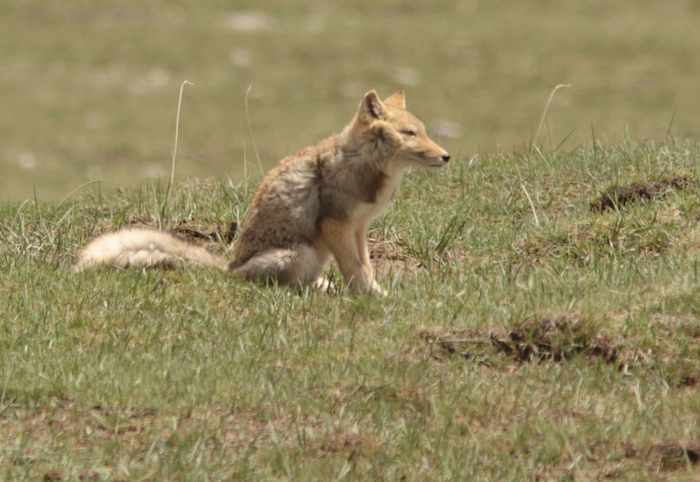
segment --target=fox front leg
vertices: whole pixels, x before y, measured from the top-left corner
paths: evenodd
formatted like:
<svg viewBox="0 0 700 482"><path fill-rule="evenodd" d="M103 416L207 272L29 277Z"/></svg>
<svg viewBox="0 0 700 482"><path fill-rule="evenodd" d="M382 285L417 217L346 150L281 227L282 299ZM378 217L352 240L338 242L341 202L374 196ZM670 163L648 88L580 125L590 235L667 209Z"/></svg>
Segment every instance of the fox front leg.
<svg viewBox="0 0 700 482"><path fill-rule="evenodd" d="M353 231L353 226L345 220L339 220L331 218L326 218L321 223L321 232L324 244L330 249L349 288L353 292L385 294L383 290L376 284L372 278L371 266L365 248L361 251ZM363 263L363 258L367 258L367 264Z"/></svg>
<svg viewBox="0 0 700 482"><path fill-rule="evenodd" d="M367 237L366 228L355 231L355 240L365 276L370 284L370 291L381 296L387 296L387 292L379 285L374 276L374 272L370 260L369 252L367 246Z"/></svg>

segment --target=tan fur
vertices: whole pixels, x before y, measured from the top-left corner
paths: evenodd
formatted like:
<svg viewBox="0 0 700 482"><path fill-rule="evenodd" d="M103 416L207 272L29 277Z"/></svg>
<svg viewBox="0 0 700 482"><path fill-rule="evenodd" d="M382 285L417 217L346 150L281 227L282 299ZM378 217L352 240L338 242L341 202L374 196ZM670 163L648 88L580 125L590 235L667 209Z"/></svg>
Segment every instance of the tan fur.
<svg viewBox="0 0 700 482"><path fill-rule="evenodd" d="M384 211L395 196L405 170L409 167L437 170L450 160L450 156L426 135L424 125L405 109L405 93L398 92L382 102L373 90L363 97L356 115L341 132L280 162L265 178L253 200L230 264L226 260L165 233L145 230L126 230L99 237L83 249L76 265L77 271L92 266L175 266L179 265L210 266L230 270L235 276L290 285L322 284L320 277L333 257L351 291L385 294L374 278L366 243L366 234L370 222Z"/></svg>
<svg viewBox="0 0 700 482"><path fill-rule="evenodd" d="M85 269L102 266L110 266L120 268L158 267L167 268L177 268L185 266L200 267L214 267L225 270L229 268L229 262L203 248L181 239L170 233L147 229L125 229L120 231L103 235L95 239L83 248L74 267L74 271L81 271Z"/></svg>

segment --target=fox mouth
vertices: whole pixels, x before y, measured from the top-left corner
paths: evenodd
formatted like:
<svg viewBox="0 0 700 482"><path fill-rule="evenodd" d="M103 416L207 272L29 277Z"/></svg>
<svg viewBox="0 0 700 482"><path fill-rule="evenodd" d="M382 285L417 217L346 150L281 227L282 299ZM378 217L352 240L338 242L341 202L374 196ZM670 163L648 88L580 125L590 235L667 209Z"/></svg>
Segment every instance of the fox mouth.
<svg viewBox="0 0 700 482"><path fill-rule="evenodd" d="M425 160L428 168L438 170L445 166L449 161L451 157L449 154L445 153L440 157L425 156Z"/></svg>
<svg viewBox="0 0 700 482"><path fill-rule="evenodd" d="M432 169L440 169L447 165L448 163L444 161L435 159L437 160L432 160L427 163L427 166Z"/></svg>
<svg viewBox="0 0 700 482"><path fill-rule="evenodd" d="M435 171L442 169L448 163L449 157L443 158L435 156L423 154L418 155L420 156L413 157L413 159L407 159L409 163L416 167L428 170Z"/></svg>

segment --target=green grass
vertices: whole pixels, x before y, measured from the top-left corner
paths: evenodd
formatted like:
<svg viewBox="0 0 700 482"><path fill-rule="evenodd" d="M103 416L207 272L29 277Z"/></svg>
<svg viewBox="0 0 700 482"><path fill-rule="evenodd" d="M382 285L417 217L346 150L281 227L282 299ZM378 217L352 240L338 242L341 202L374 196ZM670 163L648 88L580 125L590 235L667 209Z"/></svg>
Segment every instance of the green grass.
<svg viewBox="0 0 700 482"><path fill-rule="evenodd" d="M163 217L164 184L145 183L136 189L106 195L93 185L85 195L59 204L12 203L0 206L0 312L4 315L0 330L0 480L371 480L694 480L700 438L698 385L700 381L698 223L700 212L697 189L669 189L654 196L601 211L590 207L610 186L679 177L698 180L699 143L674 139L661 143L626 142L610 147L460 158L439 174L410 173L393 208L372 226L374 263L391 294L387 299L259 287L214 271L99 271L73 275L69 270L76 251L95 234L135 222L216 233L207 246L226 253L218 231L244 216L253 188L214 181L176 185ZM519 181L516 164L538 215L538 227Z"/></svg>
<svg viewBox="0 0 700 482"><path fill-rule="evenodd" d="M8 480L291 480L695 480L700 456L699 197L700 144L691 139L700 129L698 1L507 1L449 2L352 1L183 2L17 0L0 4L0 202L0 481ZM74 274L69 269L78 249L97 234L135 223L207 235L207 247L226 255L231 226L242 221L260 175L254 147L266 170L283 157L336 131L350 119L362 94L372 88L384 95L406 89L409 106L456 159L441 174L410 173L393 207L371 226L373 261L388 298L261 288L213 271L104 271ZM197 84L184 92L175 188L167 194L178 90L185 79ZM561 83L573 85L556 93L539 137L533 140L549 93ZM262 29L240 31L241 14L253 12ZM631 203L619 193L642 194Z"/></svg>
<svg viewBox="0 0 700 482"><path fill-rule="evenodd" d="M122 0L118 3L83 0L14 0L0 4L0 59L0 201L21 201L36 197L40 202L57 201L87 181L102 180L105 193L136 184L148 176L168 177L179 85L186 79L196 84L184 94L177 176L242 180L246 161L248 174L259 174L244 112L245 92L252 86L249 107L258 149L266 170L282 157L324 137L348 122L363 93L374 87L384 96L405 88L409 107L424 120L432 133L444 132L442 142L453 155L470 156L477 152L509 152L531 142L549 92L559 83L573 84L556 95L538 144L555 146L572 133L563 147L571 149L594 138L613 145L625 138L663 141L670 126L672 134L683 137L700 133L699 75L700 10L696 1L641 2L634 0L602 1L434 1L358 0L337 2L315 1L228 1L190 2ZM236 14L252 11L262 15L264 29L249 31L234 30Z"/></svg>

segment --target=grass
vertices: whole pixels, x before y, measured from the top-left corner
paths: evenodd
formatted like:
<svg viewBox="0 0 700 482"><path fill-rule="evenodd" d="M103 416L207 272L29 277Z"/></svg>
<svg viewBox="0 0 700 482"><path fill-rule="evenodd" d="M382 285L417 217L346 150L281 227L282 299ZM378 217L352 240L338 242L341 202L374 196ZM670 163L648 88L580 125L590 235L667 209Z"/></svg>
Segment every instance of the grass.
<svg viewBox="0 0 700 482"><path fill-rule="evenodd" d="M693 0L662 2L547 1L399 2L395 0L339 2L300 1L238 2L188 2L123 0L116 4L83 0L18 0L0 5L0 55L4 66L0 74L0 201L57 201L88 181L100 180L104 193L135 186L144 178L169 176L178 89L184 80L193 81L183 100L177 175L182 179L215 177L242 182L247 162L249 173L259 173L246 117L246 92L250 117L263 167L268 170L283 156L328 135L348 122L363 93L374 88L383 96L405 88L410 106L452 154L471 157L475 152L506 153L531 144L549 93L557 84L573 85L556 93L536 145L547 150L565 140L565 150L595 139L612 146L626 138L661 142L668 132L684 138L700 131L697 79L700 74L698 6Z"/></svg>
<svg viewBox="0 0 700 482"><path fill-rule="evenodd" d="M700 380L697 220L700 216L697 190L663 179L696 179L700 144L672 138L664 143L624 142L611 147L478 156L458 159L439 175L416 172L407 178L393 208L372 226L373 261L391 295L387 299L265 288L235 280L215 271L100 271L74 275L69 270L75 251L97 233L137 222L204 236L210 249L226 253L226 229L244 216L253 187L217 182L177 183L170 192L167 214L160 210L168 185L148 182L135 189L106 195L93 185L85 196L58 204L12 203L0 206L0 311L5 315L0 330L0 480L324 480L694 480L700 455L698 388ZM601 209L594 204L611 189L641 183L668 188ZM521 185L525 185L539 218L538 227Z"/></svg>
<svg viewBox="0 0 700 482"><path fill-rule="evenodd" d="M698 198L700 144L691 139L698 130L698 2L501 2L306 2L292 1L199 3L126 0L110 5L86 1L25 0L0 4L0 105L0 392L0 481L43 480L640 480L695 480L700 459L700 372ZM409 106L456 159L441 174L410 173L392 209L371 226L372 259L388 298L261 288L213 271L99 271L76 275L69 271L77 250L99 233L138 223L177 231L223 254L245 214L261 169L347 123L364 91L375 88L383 95L405 88ZM191 81L182 101L175 182L169 183L178 89L186 78Z"/></svg>

